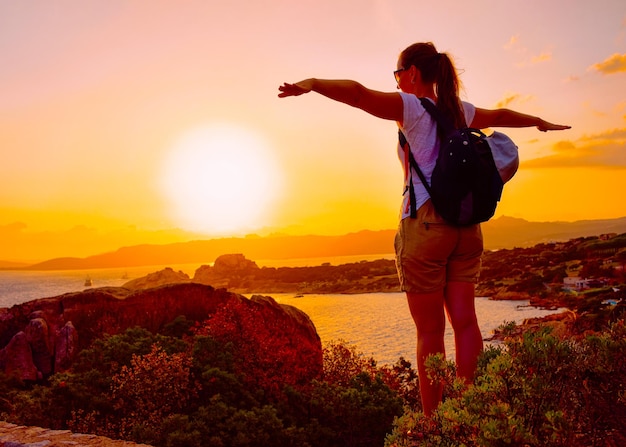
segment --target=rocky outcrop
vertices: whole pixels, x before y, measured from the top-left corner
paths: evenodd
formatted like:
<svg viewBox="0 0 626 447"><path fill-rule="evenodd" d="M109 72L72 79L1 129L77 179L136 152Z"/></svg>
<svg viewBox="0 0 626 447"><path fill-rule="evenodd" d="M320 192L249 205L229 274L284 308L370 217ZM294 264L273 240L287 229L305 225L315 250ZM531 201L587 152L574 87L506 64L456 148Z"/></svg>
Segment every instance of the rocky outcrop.
<svg viewBox="0 0 626 447"><path fill-rule="evenodd" d="M229 254L218 257L213 265L203 265L197 269L191 281L182 271L180 278L173 274L172 269L165 269L125 284L124 286L136 290L166 283L191 282L209 285L218 288L226 288L233 292L249 294L262 293L266 294L281 293L310 294L345 294L366 293L399 292L400 288L394 261L382 259L368 262L363 261L335 266L328 263L310 267L258 267L256 263L247 259L241 254Z"/></svg>
<svg viewBox="0 0 626 447"><path fill-rule="evenodd" d="M43 317L43 313L35 312L29 322L25 329L26 339L32 351L33 362L38 371L43 375L49 375L52 371L53 350L51 348L50 344L49 329L46 321Z"/></svg>
<svg viewBox="0 0 626 447"><path fill-rule="evenodd" d="M485 340L492 341L496 340L501 341L511 338L519 337L523 334L529 331L534 331L546 328L550 328L552 334L561 339L565 339L573 336L572 327L578 317L577 313L568 309L562 312L539 317L525 319L522 323L511 328L500 327L494 330L492 336Z"/></svg>
<svg viewBox="0 0 626 447"><path fill-rule="evenodd" d="M164 285L171 284L194 282L211 286L217 288L227 288L232 291L232 286L238 284L241 279L255 275L260 269L255 262L247 259L241 254L228 254L217 257L213 265L202 265L196 271L192 280L186 273L181 271L175 272L172 268L168 267L161 270L127 282L122 287L134 290L138 290L156 287Z"/></svg>
<svg viewBox="0 0 626 447"><path fill-rule="evenodd" d="M293 307L280 305L269 297L254 297L250 299L228 291L197 283L180 283L135 291L124 288L100 288L32 301L8 308L0 309L0 371L7 373L17 373L22 379L33 381L69 368L77 353L105 334L117 334L131 327L139 326L156 333L179 316L183 316L192 321L203 321L230 302L236 301L243 312L261 312L264 318L278 320L286 338L295 346L299 344L314 347L319 353L319 359L321 364L321 342L313 324L307 315Z"/></svg>
<svg viewBox="0 0 626 447"><path fill-rule="evenodd" d="M191 281L188 275L181 271L175 272L171 267L166 267L165 269L152 273L140 278L134 279L125 283L122 287L134 290L145 289L170 284L189 282Z"/></svg>
<svg viewBox="0 0 626 447"><path fill-rule="evenodd" d="M237 284L241 279L255 275L260 270L255 262L247 259L241 254L226 254L218 257L215 261L213 266L205 265L198 268L194 275L193 281L204 284L208 284L217 287L228 287Z"/></svg>
<svg viewBox="0 0 626 447"><path fill-rule="evenodd" d="M71 366L72 361L78 353L78 334L72 322L68 321L59 331L54 352L54 371L59 372L68 370Z"/></svg>
<svg viewBox="0 0 626 447"><path fill-rule="evenodd" d="M0 446L7 447L40 447L71 446L94 447L151 447L145 444L138 444L131 442L119 440L115 440L97 435L73 433L67 430L54 430L37 427L20 426L0 421Z"/></svg>
<svg viewBox="0 0 626 447"><path fill-rule="evenodd" d="M8 375L16 374L24 380L34 381L42 377L38 372L33 359L32 350L28 342L26 335L23 331L18 331L11 339L7 346L0 351L0 371L4 372Z"/></svg>

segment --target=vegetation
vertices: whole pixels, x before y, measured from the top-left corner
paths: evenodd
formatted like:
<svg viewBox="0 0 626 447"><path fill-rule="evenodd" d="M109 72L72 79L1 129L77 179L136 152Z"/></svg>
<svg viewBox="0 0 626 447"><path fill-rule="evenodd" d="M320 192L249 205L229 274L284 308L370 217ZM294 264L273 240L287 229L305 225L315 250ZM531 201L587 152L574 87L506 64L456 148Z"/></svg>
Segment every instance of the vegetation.
<svg viewBox="0 0 626 447"><path fill-rule="evenodd" d="M447 396L432 420L425 419L418 411L409 410L396 421L393 433L386 440L385 447L426 446L608 446L626 445L626 327L622 319L600 333L589 335L581 339L559 339L547 327L507 340L503 347L489 349L483 354L475 383L467 388L452 380L454 366L438 358L431 363L433 379L444 381Z"/></svg>
<svg viewBox="0 0 626 447"><path fill-rule="evenodd" d="M228 289L242 293L268 292L273 293L358 293L399 291L399 284L394 260L381 259L380 260L349 263L335 266L326 263L319 266L299 267L265 267L233 272L229 275L225 272L228 277Z"/></svg>
<svg viewBox="0 0 626 447"><path fill-rule="evenodd" d="M626 282L626 234L576 238L566 242L553 242L539 244L533 247L506 249L485 252L477 292L478 296L487 296L499 299L522 299L537 298L560 299L559 293L563 286L563 279L569 275L576 275L584 278L601 280L608 284ZM329 264L307 267L256 267L247 269L221 272L229 290L241 293L341 293L393 292L400 291L394 260L381 259L374 261L363 261L334 266Z"/></svg>
<svg viewBox="0 0 626 447"><path fill-rule="evenodd" d="M402 357L395 365L381 365L340 341L323 346L323 369L310 352L296 352L277 337L278 329L227 306L203 324L193 325L181 316L155 335L140 327L98 340L80 354L71 371L50 376L45 383L23 383L13 377L0 376L0 419L14 423L102 435L165 447L225 446L296 446L300 447L369 446L403 447L414 446L553 446L626 445L626 350L625 303L605 304L607 296L617 296L610 286L565 296L565 303L577 316L558 330L544 324L523 331L511 322L501 328L502 345L482 353L475 382L468 387L454 380L454 364L436 356L430 359L431 380L442 381L445 391L444 400L433 419L425 419L421 412L416 370ZM486 255L486 280L515 288L523 281L548 291L543 282L574 270L608 278L614 288L624 288L625 237L583 238L564 244L546 244L527 250L493 252Z"/></svg>
<svg viewBox="0 0 626 447"><path fill-rule="evenodd" d="M608 285L620 284L626 282L626 234L576 238L566 242L543 243L530 248L519 248L491 251L484 253L478 292L481 296L493 296L499 293L504 295L508 292L521 293L531 296L555 299L563 298L558 295L563 286L563 279L568 276L577 276L588 279L595 279L600 283Z"/></svg>
<svg viewBox="0 0 626 447"><path fill-rule="evenodd" d="M239 357L242 351L227 337L211 335L207 324L191 329L182 318L169 327L171 335L152 334L138 327L94 342L81 356L71 372L53 375L46 384L27 384L5 376L0 378L0 419L22 425L32 425L91 433L159 446L378 446L395 447L418 446L554 446L625 445L626 433L626 328L624 320L606 321L603 329L562 338L545 325L517 336L515 323L504 324L503 331L510 335L500 347L488 349L482 354L475 383L468 387L454 380L454 364L437 357L430 359L431 379L444 383L445 397L433 420L425 419L420 411L418 379L410 364L401 358L394 366L380 366L341 341L324 346L322 374L306 383L276 374L255 375L267 366L261 354L259 364ZM276 360L288 354L275 346ZM189 327L183 335L174 335L183 327Z"/></svg>
<svg viewBox="0 0 626 447"><path fill-rule="evenodd" d="M70 372L52 375L46 383L22 383L12 377L0 376L0 419L21 425L33 425L101 435L159 446L335 446L381 446L395 419L403 413L403 393L416 385L406 386L415 376L407 362L400 362L396 367L379 366L343 343L330 343L323 351L324 371L312 361L296 365L288 363L293 355L270 330L260 331L254 317L233 321L235 313L224 310L199 327L191 327L183 317L166 327L165 334L153 334L141 328L128 329L125 333L96 340L89 349L84 350ZM311 373L305 368L313 368L314 380L300 380ZM238 325L236 331L228 330L234 324Z"/></svg>

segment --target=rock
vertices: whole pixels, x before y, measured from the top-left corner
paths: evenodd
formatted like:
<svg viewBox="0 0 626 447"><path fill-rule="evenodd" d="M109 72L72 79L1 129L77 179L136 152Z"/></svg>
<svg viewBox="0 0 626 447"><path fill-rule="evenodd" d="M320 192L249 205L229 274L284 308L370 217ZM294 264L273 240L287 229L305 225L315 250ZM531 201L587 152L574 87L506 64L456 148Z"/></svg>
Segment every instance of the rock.
<svg viewBox="0 0 626 447"><path fill-rule="evenodd" d="M124 288L99 288L36 300L0 310L0 372L19 371L20 378L33 380L70 368L72 361L80 351L105 334L115 335L137 325L155 333L181 315L194 322L202 322L231 302L239 303L242 312L260 312L265 321L278 322L275 326L280 328L280 334L290 345L307 347L307 361L318 363L320 372L322 360L321 341L313 324L307 315L295 308L278 304L273 299L266 297L250 300L241 295L201 284L187 282L134 291ZM46 345L54 355L44 353ZM316 371L307 365L308 370ZM35 351L40 354L33 357Z"/></svg>
<svg viewBox="0 0 626 447"><path fill-rule="evenodd" d="M213 269L218 273L225 274L240 273L247 274L251 271L258 270L259 268L255 262L245 258L243 254L226 254L218 257L215 261Z"/></svg>
<svg viewBox="0 0 626 447"><path fill-rule="evenodd" d="M250 302L261 306L261 312L276 321L280 322L281 331L283 335L293 341L293 345L301 347L296 355L312 353L315 358L318 343L321 343L319 336L314 325L308 315L294 306L281 304L279 305L272 297L255 295L251 297ZM319 362L321 366L322 358L319 356ZM319 373L323 372L320 368ZM302 357L303 362L306 359Z"/></svg>
<svg viewBox="0 0 626 447"><path fill-rule="evenodd" d="M215 272L214 268L208 265L203 265L196 270L192 281L203 284L210 285L217 288L227 288L230 283L230 278L226 276L226 277Z"/></svg>
<svg viewBox="0 0 626 447"><path fill-rule="evenodd" d="M122 287L133 290L144 289L169 284L173 284L191 281L188 275L181 271L175 272L171 267L166 267L165 269L149 274L144 277L139 278L126 282Z"/></svg>
<svg viewBox="0 0 626 447"><path fill-rule="evenodd" d="M55 347L55 357L54 372L62 372L69 369L75 357L78 353L78 335L76 330L71 321L68 321L58 332Z"/></svg>
<svg viewBox="0 0 626 447"><path fill-rule="evenodd" d="M578 317L576 313L570 310L566 310L562 312L541 317L525 319L521 326L523 330L527 330L531 328L547 327L551 328L551 334L563 340L572 336L571 330L569 330Z"/></svg>
<svg viewBox="0 0 626 447"><path fill-rule="evenodd" d="M29 426L20 426L0 421L0 446L7 447L69 446L92 447L151 447L145 444L138 444L131 442L111 439L106 437L88 434L74 433L67 430L54 430L45 428Z"/></svg>
<svg viewBox="0 0 626 447"><path fill-rule="evenodd" d="M241 254L226 254L218 257L215 261L213 267L204 265L197 269L194 275L193 281L203 284L211 285L218 288L223 287L231 288L237 284L239 280L255 273L260 270L255 262L247 259Z"/></svg>
<svg viewBox="0 0 626 447"><path fill-rule="evenodd" d="M10 375L16 374L24 380L34 381L41 377L33 361L32 352L25 333L20 331L13 336L7 346L0 350L0 366L5 374Z"/></svg>
<svg viewBox="0 0 626 447"><path fill-rule="evenodd" d="M31 348L33 361L38 370L45 376L49 375L52 371L53 367L53 354L50 345L49 332L47 323L43 317L37 317L31 319L25 329L26 339Z"/></svg>

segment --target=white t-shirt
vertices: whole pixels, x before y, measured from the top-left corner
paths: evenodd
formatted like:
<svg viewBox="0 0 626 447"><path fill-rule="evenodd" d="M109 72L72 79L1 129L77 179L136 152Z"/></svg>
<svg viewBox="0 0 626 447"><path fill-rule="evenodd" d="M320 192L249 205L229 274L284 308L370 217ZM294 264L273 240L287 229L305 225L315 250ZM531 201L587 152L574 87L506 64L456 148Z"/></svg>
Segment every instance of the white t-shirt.
<svg viewBox="0 0 626 447"><path fill-rule="evenodd" d="M413 155L426 179L430 182L432 173L435 166L439 149L439 142L437 138L437 128L436 123L429 113L425 110L417 96L408 93L400 92L404 104L403 117L403 125L399 127L405 136L411 148ZM405 186L400 216L400 220L410 216L409 195L408 187L411 176L407 174L408 160L405 156L403 148L398 143L398 156L404 170ZM411 168L416 202L416 209L420 208L430 197L415 170ZM475 113L475 108L471 103L462 102L466 121L469 125L473 120Z"/></svg>

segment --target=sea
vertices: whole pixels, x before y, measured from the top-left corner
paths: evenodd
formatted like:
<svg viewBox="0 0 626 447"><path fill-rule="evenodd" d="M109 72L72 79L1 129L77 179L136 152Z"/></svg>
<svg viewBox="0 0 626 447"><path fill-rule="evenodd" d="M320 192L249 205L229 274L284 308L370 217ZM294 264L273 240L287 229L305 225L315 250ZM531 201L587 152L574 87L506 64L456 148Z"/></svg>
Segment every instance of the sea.
<svg viewBox="0 0 626 447"><path fill-rule="evenodd" d="M265 294L260 290L258 294L271 296L279 303L294 306L309 315L323 343L340 341L353 346L365 356L374 358L379 364L394 364L402 356L416 366L416 334L404 293L328 294ZM5 308L39 298L51 297L98 287L118 287L128 281L168 267L192 277L199 264L182 264L178 265L80 270L44 271L0 270L0 308ZM544 310L529 306L528 301L494 301L484 297L478 297L475 302L478 320L484 339L490 338L494 329L508 322L521 323L524 319L556 313L562 310ZM265 266L279 267L312 266L328 263L338 265L350 262L369 261L382 258L390 259L393 255L382 255L368 256L359 255L331 258L317 258L255 261L260 267ZM449 323L445 334L446 356L453 361L455 351L452 331ZM255 294L245 294L249 297Z"/></svg>

